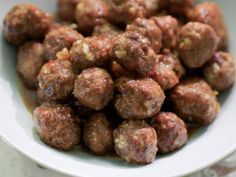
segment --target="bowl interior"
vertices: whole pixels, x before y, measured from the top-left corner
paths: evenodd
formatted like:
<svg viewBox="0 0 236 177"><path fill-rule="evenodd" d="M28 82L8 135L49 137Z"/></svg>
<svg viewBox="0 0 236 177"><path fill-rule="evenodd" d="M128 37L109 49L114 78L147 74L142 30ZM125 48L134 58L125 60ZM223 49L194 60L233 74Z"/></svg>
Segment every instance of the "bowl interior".
<svg viewBox="0 0 236 177"><path fill-rule="evenodd" d="M19 81L15 70L16 62L17 49L11 45L7 44L1 35L0 50L0 112L1 116L0 121L0 134L2 138L19 151L41 164L50 168L75 176L92 177L114 177L122 175L140 177L147 175L151 177L158 176L178 176L190 173L214 163L232 152L236 147L236 139L234 136L236 133L236 121L234 113L236 98L236 86L232 88L220 95L219 99L222 105L222 109L215 122L211 125L200 129L192 135L189 142L185 147L178 151L164 156L158 156L155 162L146 166L139 166L129 165L117 158L113 157L100 157L89 154L78 149L68 153L60 152L45 145L40 141L35 131L32 116L25 107L19 92ZM236 29L235 31L236 22L234 19L234 9L236 6L236 1L232 0L225 1L215 0L221 7L224 13L225 19L228 26L230 37L230 52L236 57ZM2 20L9 9L15 4L21 2L31 2L48 12L55 12L56 4L56 0L45 1L29 0L25 1L21 0L10 0L6 1L0 0L1 4L0 10L1 28L2 31Z"/></svg>

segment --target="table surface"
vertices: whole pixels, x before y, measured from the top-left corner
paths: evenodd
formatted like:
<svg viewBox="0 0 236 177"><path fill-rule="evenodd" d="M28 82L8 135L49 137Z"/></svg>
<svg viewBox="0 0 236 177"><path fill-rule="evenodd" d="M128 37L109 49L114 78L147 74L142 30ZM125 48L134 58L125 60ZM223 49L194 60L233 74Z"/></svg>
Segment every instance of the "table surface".
<svg viewBox="0 0 236 177"><path fill-rule="evenodd" d="M48 169L43 168L39 166L34 162L12 149L6 144L2 141L0 139L0 176L3 177L69 177L69 176L61 174L58 173ZM203 170L189 176L187 177L236 177L236 152L229 157L222 161L212 167Z"/></svg>

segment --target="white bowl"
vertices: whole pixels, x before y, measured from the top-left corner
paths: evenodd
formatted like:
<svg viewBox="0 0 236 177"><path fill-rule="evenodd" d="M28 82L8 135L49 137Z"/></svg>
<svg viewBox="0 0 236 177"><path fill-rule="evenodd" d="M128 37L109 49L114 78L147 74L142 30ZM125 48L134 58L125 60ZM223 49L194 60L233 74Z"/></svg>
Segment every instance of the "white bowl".
<svg viewBox="0 0 236 177"><path fill-rule="evenodd" d="M58 151L47 146L40 141L35 131L32 117L25 107L19 93L17 77L15 69L16 62L16 50L4 41L1 36L0 49L0 130L0 134L1 138L18 151L44 166L69 175L84 177L118 177L122 176L133 177L142 177L146 176L151 177L161 177L180 176L188 174L196 171L213 164L233 152L236 148L236 117L235 113L236 95L236 87L233 87L220 96L220 100L222 104L222 109L215 122L208 127L201 129L192 136L188 144L180 150L171 154L157 158L155 162L149 165L143 166L131 166L118 159L106 157L99 157L87 154L78 150L68 153ZM230 0L224 1L220 0L216 0L220 5L224 13L230 36L230 51L236 57L236 28L235 13L236 0ZM25 1L21 0L0 0L0 17L1 21L9 9L15 4L21 2L31 2L49 12L55 12L56 0L29 0Z"/></svg>

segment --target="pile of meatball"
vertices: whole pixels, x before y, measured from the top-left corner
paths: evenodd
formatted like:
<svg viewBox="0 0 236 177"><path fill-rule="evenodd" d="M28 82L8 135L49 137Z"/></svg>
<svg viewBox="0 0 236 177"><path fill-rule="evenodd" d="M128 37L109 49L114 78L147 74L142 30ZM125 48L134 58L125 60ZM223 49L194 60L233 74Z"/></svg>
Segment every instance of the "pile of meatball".
<svg viewBox="0 0 236 177"><path fill-rule="evenodd" d="M97 155L111 154L115 152L120 157L129 163L140 164L147 164L153 162L157 154L165 154L179 149L187 143L188 139L187 125L206 126L213 122L221 108L217 100L217 95L232 86L235 80L235 67L233 57L227 52L228 46L228 37L227 30L222 13L218 5L212 2L204 2L196 5L192 0L58 0L58 17L53 17L31 4L19 4L14 6L5 17L3 35L9 43L19 46L17 70L26 86L37 91L37 99L39 106L33 111L33 115L38 133L43 142L60 150L69 151L79 145L86 147L89 151Z"/></svg>

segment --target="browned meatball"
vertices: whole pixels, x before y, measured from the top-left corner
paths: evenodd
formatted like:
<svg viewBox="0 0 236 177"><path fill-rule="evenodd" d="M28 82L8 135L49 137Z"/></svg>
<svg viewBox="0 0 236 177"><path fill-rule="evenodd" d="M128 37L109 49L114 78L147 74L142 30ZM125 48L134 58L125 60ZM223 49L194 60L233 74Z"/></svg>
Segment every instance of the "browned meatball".
<svg viewBox="0 0 236 177"><path fill-rule="evenodd" d="M133 21L130 25L127 26L126 30L128 31L132 31L137 32L141 34L149 39L151 43L151 45L153 49L157 54L159 53L161 48L162 48L162 33L161 29L157 26L153 20L142 18L137 18L137 19Z"/></svg>
<svg viewBox="0 0 236 177"><path fill-rule="evenodd" d="M193 8L194 4L194 0L160 0L159 2L159 6L160 6L165 9L168 13L178 15L185 15L185 17L192 8Z"/></svg>
<svg viewBox="0 0 236 177"><path fill-rule="evenodd" d="M4 28L3 32L4 36L8 42L18 45L23 43L24 42L29 38L37 39L38 38L43 38L44 36L47 32L49 28L51 21L51 17L33 5L31 4L18 4L11 9L6 16L4 20Z"/></svg>
<svg viewBox="0 0 236 177"><path fill-rule="evenodd" d="M170 53L169 54L165 54L159 55L158 54L156 62L153 68L149 73L148 76L155 80L155 81L159 83L159 84L163 90L167 90L172 88L179 83L179 79L184 75L185 71L184 67L182 65L176 56Z"/></svg>
<svg viewBox="0 0 236 177"><path fill-rule="evenodd" d="M75 12L76 6L80 0L58 0L58 14L60 18L61 19L65 21L66 21L70 22L75 20Z"/></svg>
<svg viewBox="0 0 236 177"><path fill-rule="evenodd" d="M73 72L71 63L69 61L65 60L52 60L45 64L42 68L38 76L39 83L38 94L38 98L41 102L45 101L54 100L64 100L68 98L72 93L76 76Z"/></svg>
<svg viewBox="0 0 236 177"><path fill-rule="evenodd" d="M79 2L76 7L75 16L77 23L79 31L86 33L92 32L95 26L100 24L104 23L104 19L106 19L108 15L108 8L106 4L101 0L79 0Z"/></svg>
<svg viewBox="0 0 236 177"><path fill-rule="evenodd" d="M37 131L41 139L47 144L60 150L70 150L72 149L79 143L80 139L80 129L76 122L76 118L73 113L71 108L69 107L70 106L53 103L46 103L36 108L33 113L34 118L36 122L36 125Z"/></svg>
<svg viewBox="0 0 236 177"><path fill-rule="evenodd" d="M148 72L152 69L156 59L156 55L153 49L152 49L150 41L141 34L139 33L128 31L113 38L113 46L111 51L111 55L114 60L127 70L131 72L136 72L143 76L147 75Z"/></svg>
<svg viewBox="0 0 236 177"><path fill-rule="evenodd" d="M110 9L109 17L111 22L126 24L131 22L137 18L140 17L145 17L147 14L147 8L144 0L108 0L108 4Z"/></svg>
<svg viewBox="0 0 236 177"><path fill-rule="evenodd" d="M218 43L219 39L216 34L214 30L208 25L196 22L190 22L183 26L180 32L180 34L178 46L178 51L181 59L183 63L187 66L191 68L198 68L204 65L212 56L217 48Z"/></svg>
<svg viewBox="0 0 236 177"><path fill-rule="evenodd" d="M95 36L93 37L88 37L81 40L76 41L73 45L70 51L71 56L71 60L76 71L80 71L87 68L91 67L102 66L105 64L109 64L110 60L110 56L109 53L112 46L112 42L111 41L108 37L102 36Z"/></svg>
<svg viewBox="0 0 236 177"><path fill-rule="evenodd" d="M48 60L52 60L56 59L56 54L63 49L66 48L69 50L74 42L78 40L83 38L83 36L76 31L71 28L67 26L61 26L63 27L56 28L50 31L46 36L44 40L45 54L45 58Z"/></svg>
<svg viewBox="0 0 236 177"><path fill-rule="evenodd" d="M176 86L172 92L171 97L176 113L183 119L193 123L203 124L203 125L211 123L215 118L217 113L218 113L220 105L219 104L216 97L216 94L211 88L204 80L197 78L193 79L191 79L183 81L178 85Z"/></svg>
<svg viewBox="0 0 236 177"><path fill-rule="evenodd" d="M38 86L38 81L37 77L41 69L41 68L45 62L44 55L44 49L42 44L41 43L33 42L27 42L19 48L19 50L17 58L18 58L17 65L17 70L22 78L25 84L30 87L35 88Z"/></svg>
<svg viewBox="0 0 236 177"><path fill-rule="evenodd" d="M85 123L83 131L83 139L86 146L94 153L98 155L99 155L111 152L113 149L113 128L111 123L107 118L107 116L103 113L97 113L95 114L89 118L89 120Z"/></svg>
<svg viewBox="0 0 236 177"><path fill-rule="evenodd" d="M115 26L107 22L100 25L98 25L94 28L94 32L93 30L92 36L97 36L102 35L108 37L113 37L121 33L121 30L119 29Z"/></svg>
<svg viewBox="0 0 236 177"><path fill-rule="evenodd" d="M175 48L175 47L177 43L179 31L179 27L177 19L171 16L167 15L166 16L152 17L151 19L158 25L162 32L163 40L163 48L166 48L171 49Z"/></svg>
<svg viewBox="0 0 236 177"><path fill-rule="evenodd" d="M190 12L190 17L189 17L191 21L195 21L207 24L211 26L215 31L220 38L220 43L219 41L218 49L223 49L221 50L227 49L228 45L228 34L226 25L224 21L223 15L220 8L219 7L216 3L212 2L203 2L196 6L194 10Z"/></svg>
<svg viewBox="0 0 236 177"><path fill-rule="evenodd" d="M204 77L206 80L211 86L213 88L219 91L222 91L230 87L235 81L235 64L234 59L229 53L223 52L216 52L213 57L206 65L203 70Z"/></svg>
<svg viewBox="0 0 236 177"><path fill-rule="evenodd" d="M150 163L154 161L156 157L157 147L157 136L155 130L143 121L139 120L135 121L131 120L129 121L125 121L121 124L120 124L118 128L114 130L114 143L116 152L119 156L125 160L130 163L141 164L146 164Z"/></svg>
<svg viewBox="0 0 236 177"><path fill-rule="evenodd" d="M112 99L113 95L114 88L114 84L110 75L106 70L98 68L90 68L82 71L83 72L79 75L78 75L74 85L74 89L73 93L76 98L84 105L91 108L96 110L100 110L104 108L109 102Z"/></svg>
<svg viewBox="0 0 236 177"><path fill-rule="evenodd" d="M156 130L158 138L158 142L157 145L159 152L163 153L167 153L176 150L180 148L187 143L188 139L188 136L186 127L184 121L179 118L178 116L173 113L169 112L161 112L154 117L152 121L152 127Z"/></svg>
<svg viewBox="0 0 236 177"><path fill-rule="evenodd" d="M151 117L160 111L162 105L164 101L165 97L164 93L159 85L154 80L147 78L148 79L136 80L132 80L124 81L118 80L116 84L117 88L121 93L121 95L119 95L115 101L115 107L118 113L122 118L135 119L143 119Z"/></svg>

